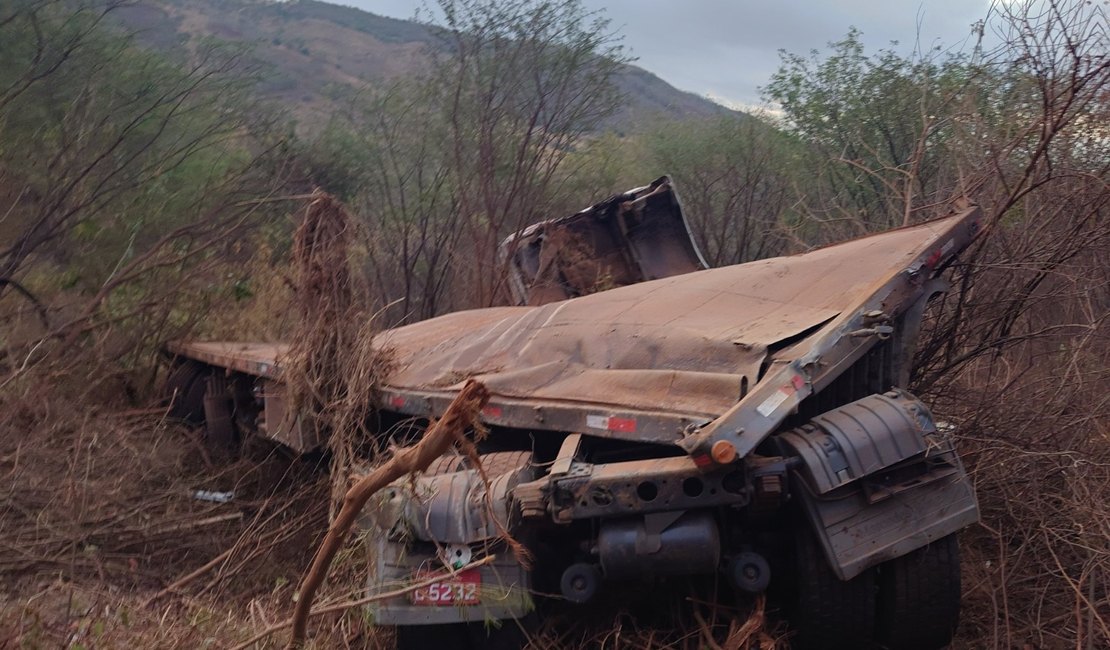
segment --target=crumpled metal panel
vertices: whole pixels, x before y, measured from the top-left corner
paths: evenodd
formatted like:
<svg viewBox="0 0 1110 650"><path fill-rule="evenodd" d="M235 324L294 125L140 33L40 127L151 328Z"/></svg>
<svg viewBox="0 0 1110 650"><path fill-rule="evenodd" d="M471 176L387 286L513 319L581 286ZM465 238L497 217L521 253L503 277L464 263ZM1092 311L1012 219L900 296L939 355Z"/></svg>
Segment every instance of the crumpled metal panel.
<svg viewBox="0 0 1110 650"><path fill-rule="evenodd" d="M501 307L459 312L388 331L380 338L380 345L391 349L396 366L382 391L400 404L382 405L419 415L437 415L407 404L404 394L451 397L470 377L483 382L492 394L491 407L506 409L498 424L532 429L545 427L542 419L528 409L509 411L507 404L553 404L608 413L665 412L713 420L737 407L747 388L747 403L763 406L767 392L779 390L779 376L764 392L760 373L771 360L770 378L779 367L812 353L814 342L838 337L838 319L855 313L877 290L931 252L940 260L957 249L952 229L968 229L972 213L963 213L915 226L877 234L803 254L690 273L624 287L537 307ZM176 354L265 376L272 375L287 347L215 343L184 343L168 346ZM773 410L773 419L757 413L753 422L727 422L730 436L740 427L749 431L741 456L781 419L782 409ZM605 427L590 433L636 439L639 428L611 433Z"/></svg>
<svg viewBox="0 0 1110 650"><path fill-rule="evenodd" d="M537 307L505 307L459 312L389 331L381 342L393 350L398 369L387 380L388 388L457 391L468 377L482 381L494 396L608 405L640 410L666 410L717 417L739 401L743 384L755 386L770 349L777 343L813 330L861 301L931 247L954 221L946 219L875 235L803 254L696 272L633 285ZM802 356L809 349L795 345L791 353Z"/></svg>
<svg viewBox="0 0 1110 650"><path fill-rule="evenodd" d="M498 251L507 263L509 286L517 305L540 305L616 287L708 268L695 244L684 216L681 203L670 179L664 176L645 186L612 196L576 214L537 223L504 239Z"/></svg>

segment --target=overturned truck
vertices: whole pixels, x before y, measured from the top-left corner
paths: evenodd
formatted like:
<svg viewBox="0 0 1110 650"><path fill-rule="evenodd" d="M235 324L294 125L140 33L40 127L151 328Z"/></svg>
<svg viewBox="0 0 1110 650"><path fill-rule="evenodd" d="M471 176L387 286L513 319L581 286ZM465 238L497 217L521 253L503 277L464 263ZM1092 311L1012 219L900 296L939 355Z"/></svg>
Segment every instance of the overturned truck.
<svg viewBox="0 0 1110 650"><path fill-rule="evenodd" d="M470 378L483 382L493 396L480 417L490 433L480 446L484 479L465 457L444 457L417 479L393 484L364 513L375 569L368 580L371 593L390 591L436 571L453 571L491 553L496 560L370 606L376 623L397 626L400 647L503 647L519 643L519 628L546 599L588 607L624 585L714 574L738 594L769 591L790 620L796 647L942 648L957 625L961 592L956 532L978 519L975 493L954 449L949 425L938 425L927 406L907 391L914 348L927 301L947 288L940 275L979 232L980 212L972 207L932 221L796 255L705 270L669 181L664 178L563 219L542 223L507 240L502 252L512 271L517 306L465 311L386 331L378 343L391 349L397 366L380 393L378 431L418 435ZM320 445L282 398L282 345L182 341L168 347L178 364L170 377L176 415L205 426L205 435L226 442L252 430L301 452ZM506 533L523 544L532 558L525 566L503 548Z"/></svg>

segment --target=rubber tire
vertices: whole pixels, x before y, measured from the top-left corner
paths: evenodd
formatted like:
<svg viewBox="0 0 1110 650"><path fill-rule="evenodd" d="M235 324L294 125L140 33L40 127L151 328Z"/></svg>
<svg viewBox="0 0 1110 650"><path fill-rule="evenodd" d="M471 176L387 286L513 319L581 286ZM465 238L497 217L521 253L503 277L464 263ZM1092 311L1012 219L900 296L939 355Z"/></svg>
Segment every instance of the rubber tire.
<svg viewBox="0 0 1110 650"><path fill-rule="evenodd" d="M568 567L563 573L560 580L560 590L568 601L580 605L588 603L594 599L600 589L603 579L600 569L595 565L582 562L578 562ZM588 581L584 589L578 591L573 583L576 574L584 578Z"/></svg>
<svg viewBox="0 0 1110 650"><path fill-rule="evenodd" d="M529 615L520 621L510 620L502 621L499 627L488 626L484 623L463 623L417 626L397 626L396 631L396 650L519 650L527 645L528 641L527 629L534 627L534 616Z"/></svg>
<svg viewBox="0 0 1110 650"><path fill-rule="evenodd" d="M463 623L452 624L399 626L395 627L396 650L473 650L467 625Z"/></svg>
<svg viewBox="0 0 1110 650"><path fill-rule="evenodd" d="M476 650L520 650L528 645L529 639L529 634L538 627L539 617L533 612L519 619L510 619L502 620L499 627L493 627L480 622L468 624L471 641L471 649Z"/></svg>
<svg viewBox="0 0 1110 650"><path fill-rule="evenodd" d="M959 547L956 535L951 534L909 554L884 563L879 569L878 638L883 646L892 650L934 650L948 646L954 634L959 620L961 588Z"/></svg>
<svg viewBox="0 0 1110 650"><path fill-rule="evenodd" d="M796 589L789 612L790 623L795 635L789 641L794 650L820 649L824 650L873 648L876 613L876 586L874 569L870 569L850 580L844 582L834 573L808 523L799 523L795 537L795 554L797 577Z"/></svg>
<svg viewBox="0 0 1110 650"><path fill-rule="evenodd" d="M182 421L192 426L198 426L204 422L204 405L203 401L207 386L208 366L192 360L186 360L171 371L165 385L165 393L169 403L167 414L169 418Z"/></svg>

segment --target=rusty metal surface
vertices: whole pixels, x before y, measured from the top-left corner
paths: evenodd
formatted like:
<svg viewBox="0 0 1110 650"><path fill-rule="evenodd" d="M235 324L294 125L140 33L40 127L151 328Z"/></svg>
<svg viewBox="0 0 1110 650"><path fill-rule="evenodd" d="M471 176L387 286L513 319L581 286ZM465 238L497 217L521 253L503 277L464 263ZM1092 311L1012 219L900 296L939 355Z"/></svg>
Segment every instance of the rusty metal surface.
<svg viewBox="0 0 1110 650"><path fill-rule="evenodd" d="M631 284L708 268L693 240L677 194L670 179L664 176L646 186L613 196L573 215L537 223L505 239L498 249L502 259L507 262L510 289L517 305L540 305Z"/></svg>
<svg viewBox="0 0 1110 650"><path fill-rule="evenodd" d="M283 444L299 453L308 452L320 446L322 442L316 427L307 424L302 416L288 408L288 401L285 391L285 386L279 381L264 379L257 385L265 404L258 423L259 431L268 438Z"/></svg>
<svg viewBox="0 0 1110 650"><path fill-rule="evenodd" d="M951 216L830 247L816 252L838 257L840 262L828 264L828 271L842 278L845 273L859 280L853 290L844 294L845 304L839 315L804 341L790 347L790 355L777 355L774 365L753 391L700 431L691 433L679 444L696 458L711 462L712 450L723 445L734 450L734 457L743 457L752 452L807 397L819 392L879 343L895 333L892 323L916 305L932 284L931 280L960 252L970 244L980 232L981 211L975 206ZM865 272L885 246L899 261L879 273Z"/></svg>
<svg viewBox="0 0 1110 650"><path fill-rule="evenodd" d="M482 418L491 423L537 430L578 431L591 435L657 442L677 442L689 427L715 422L681 441L689 453L705 455L718 439L735 444L742 458L806 396L824 386L874 345L883 322L864 315L873 311L891 316L915 300L928 278L971 240L979 211L969 210L953 216L796 255L675 276L536 307L505 307L459 312L385 332L381 344L392 349L397 368L382 391L384 408L417 415L437 415L469 377L482 381L494 395ZM181 343L168 347L176 354L260 376L275 377L285 347L279 344Z"/></svg>
<svg viewBox="0 0 1110 650"><path fill-rule="evenodd" d="M498 397L570 403L587 410L591 407L673 412L714 417L725 413L740 401L744 384L755 387L775 344L823 325L811 338L815 341L845 340L865 351L865 337L848 337L839 330L854 313L873 301L881 308L884 297L875 293L912 265L947 244L940 240L966 221L966 214L860 239L799 255L704 271L629 286L539 307L512 307L460 312L393 330L383 339L395 352L398 368L389 381L390 389L455 392L469 376L479 379ZM595 425L569 429L603 436L613 424L596 420ZM813 352L812 347L801 344L790 347L796 359Z"/></svg>
<svg viewBox="0 0 1110 650"><path fill-rule="evenodd" d="M750 482L741 467L735 466L706 473L687 456L603 464L573 463L565 475L540 479L553 484L550 507L553 519L558 522L595 517L607 517L722 506L743 506L751 499Z"/></svg>
<svg viewBox="0 0 1110 650"><path fill-rule="evenodd" d="M172 355L193 359L219 367L246 373L254 376L275 378L280 375L279 359L288 352L288 344L280 343L215 342L174 341L166 344L166 351Z"/></svg>

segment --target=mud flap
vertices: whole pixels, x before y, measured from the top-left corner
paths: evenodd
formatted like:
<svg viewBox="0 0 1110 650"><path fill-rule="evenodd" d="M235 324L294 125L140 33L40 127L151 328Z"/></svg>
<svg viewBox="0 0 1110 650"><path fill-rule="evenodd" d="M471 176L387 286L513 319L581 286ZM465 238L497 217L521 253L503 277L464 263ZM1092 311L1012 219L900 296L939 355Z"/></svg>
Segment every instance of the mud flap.
<svg viewBox="0 0 1110 650"><path fill-rule="evenodd" d="M942 477L901 491L878 501L870 498L862 485L849 485L825 494L816 494L800 476L793 482L801 488L795 491L832 568L842 580L849 580L869 568L894 558L902 556L978 521L979 511L972 484L961 466Z"/></svg>
<svg viewBox="0 0 1110 650"><path fill-rule="evenodd" d="M895 391L866 397L818 416L805 425L777 436L787 453L800 461L792 476L792 495L800 501L831 566L842 580L850 579L869 568L913 551L979 520L975 493L948 434L939 432L927 407L907 392Z"/></svg>

